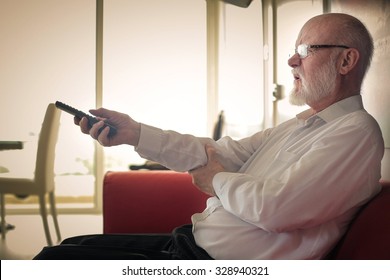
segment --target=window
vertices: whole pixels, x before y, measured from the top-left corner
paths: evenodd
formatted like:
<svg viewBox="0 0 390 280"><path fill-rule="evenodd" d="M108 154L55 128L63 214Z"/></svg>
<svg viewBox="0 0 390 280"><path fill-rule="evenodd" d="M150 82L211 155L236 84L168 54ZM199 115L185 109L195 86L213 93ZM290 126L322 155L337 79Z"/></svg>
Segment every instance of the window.
<svg viewBox="0 0 390 280"><path fill-rule="evenodd" d="M165 129L172 129L180 132L205 136L207 127L206 98L206 2L197 0L171 0L167 1L155 0L132 1L122 0L105 1L104 12L104 36L103 103L105 107L126 113L138 121ZM130 164L137 164L145 162L134 152L132 147L124 146L104 148L106 170L126 170Z"/></svg>
<svg viewBox="0 0 390 280"><path fill-rule="evenodd" d="M287 64L289 51L295 47L295 42L299 32L304 23L310 18L314 16L322 13L322 0L301 0L295 1L284 1L277 6L277 22L276 26L277 42L276 51L277 61L276 65L277 77L276 83L282 86L285 98L279 101L278 101L276 125L295 116L298 113L302 111L306 108L290 105L288 97L293 85L293 80L291 72L291 67ZM297 13L293 13L290 11L300 11Z"/></svg>
<svg viewBox="0 0 390 280"><path fill-rule="evenodd" d="M263 128L264 106L263 85L263 38L262 9L260 0L254 0L248 8L241 8L231 5L223 5L220 26L219 61L219 110L224 112L226 125L224 133L234 138L241 138L249 136Z"/></svg>
<svg viewBox="0 0 390 280"><path fill-rule="evenodd" d="M47 104L60 100L80 108L89 108L95 101L95 0L78 1L26 0L15 1L0 0L0 36L2 40L0 47L0 86L1 98L0 123L1 127L0 140L24 140L24 149L20 151L0 151L0 165L11 172L21 176L32 176L34 171L37 141ZM93 171L94 146L91 140L81 134L74 125L70 115L63 113L61 119L61 125L56 154L56 191L58 208L65 207L71 202L84 202L77 206L92 207L95 194L95 181ZM30 199L13 201L18 205L29 205Z"/></svg>

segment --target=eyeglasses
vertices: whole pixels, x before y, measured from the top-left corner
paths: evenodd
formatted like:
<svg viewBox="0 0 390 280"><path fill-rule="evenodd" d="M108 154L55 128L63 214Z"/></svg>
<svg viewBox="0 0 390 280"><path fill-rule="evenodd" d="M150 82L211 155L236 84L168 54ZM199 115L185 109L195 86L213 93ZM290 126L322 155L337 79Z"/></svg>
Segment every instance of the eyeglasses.
<svg viewBox="0 0 390 280"><path fill-rule="evenodd" d="M343 48L347 49L350 47L343 45L313 45L301 44L297 46L292 55L290 55L291 58L294 54L298 54L301 59L305 58L307 57L309 53L308 50L314 48L314 49L329 48Z"/></svg>

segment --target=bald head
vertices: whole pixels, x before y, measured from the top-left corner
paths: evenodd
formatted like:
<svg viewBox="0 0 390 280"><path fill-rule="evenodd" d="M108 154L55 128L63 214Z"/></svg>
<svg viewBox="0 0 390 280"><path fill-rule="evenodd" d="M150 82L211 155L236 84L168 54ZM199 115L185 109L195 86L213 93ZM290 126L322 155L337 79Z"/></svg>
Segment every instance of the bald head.
<svg viewBox="0 0 390 280"><path fill-rule="evenodd" d="M357 66L362 75L362 80L369 67L373 56L373 41L369 32L363 23L356 18L350 15L339 13L330 13L328 14L324 14L314 17L307 22L306 23L301 30L299 38L305 33L311 34L310 30L315 30L314 35L319 35L323 43L330 44L345 45L358 50L360 55L359 62Z"/></svg>

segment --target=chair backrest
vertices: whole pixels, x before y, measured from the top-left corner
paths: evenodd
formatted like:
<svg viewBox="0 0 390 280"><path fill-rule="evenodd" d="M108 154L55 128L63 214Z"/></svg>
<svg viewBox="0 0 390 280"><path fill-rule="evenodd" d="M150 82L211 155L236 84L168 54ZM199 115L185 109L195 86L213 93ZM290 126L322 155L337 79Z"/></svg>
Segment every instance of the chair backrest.
<svg viewBox="0 0 390 280"><path fill-rule="evenodd" d="M54 104L50 103L47 108L40 132L38 143L36 162L35 173L35 180L38 185L42 188L42 192L50 191L50 190L54 189L54 171L55 151L55 147L57 142L59 129L61 111L56 108Z"/></svg>
<svg viewBox="0 0 390 280"><path fill-rule="evenodd" d="M390 181L382 181L383 188L380 193L363 207L352 222L344 237L332 251L328 258L332 259L367 260L389 260L390 258Z"/></svg>

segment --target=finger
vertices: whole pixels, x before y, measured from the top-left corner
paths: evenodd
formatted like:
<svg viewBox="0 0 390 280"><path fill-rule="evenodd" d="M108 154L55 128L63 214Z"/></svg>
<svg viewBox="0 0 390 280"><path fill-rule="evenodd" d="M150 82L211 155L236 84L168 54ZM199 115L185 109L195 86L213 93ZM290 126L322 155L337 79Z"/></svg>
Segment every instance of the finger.
<svg viewBox="0 0 390 280"><path fill-rule="evenodd" d="M81 120L79 117L75 116L74 119L74 124L79 125L79 124Z"/></svg>
<svg viewBox="0 0 390 280"><path fill-rule="evenodd" d="M84 117L79 121L79 125L82 132L86 134L89 134L90 127L88 119L85 117Z"/></svg>
<svg viewBox="0 0 390 280"><path fill-rule="evenodd" d="M103 126L104 126L104 122L102 121L98 121L100 122L95 123L89 131L89 135L90 134L92 138L97 139L98 139L100 133Z"/></svg>
<svg viewBox="0 0 390 280"><path fill-rule="evenodd" d="M205 166L201 166L203 167L199 167L195 169L189 170L188 172L192 177L196 176L200 173L205 169Z"/></svg>
<svg viewBox="0 0 390 280"><path fill-rule="evenodd" d="M100 144L104 146L106 146L110 143L109 142L108 136L110 128L107 126L103 128L100 132L100 134L99 134L97 139Z"/></svg>
<svg viewBox="0 0 390 280"><path fill-rule="evenodd" d="M111 111L104 108L101 108L97 109L93 109L89 110L90 113L95 116L106 119L107 117L108 119L111 114Z"/></svg>

